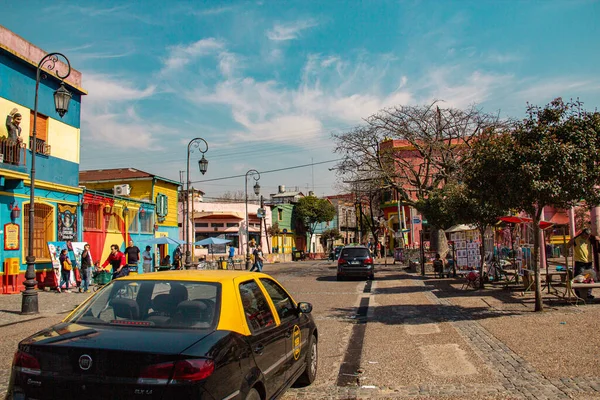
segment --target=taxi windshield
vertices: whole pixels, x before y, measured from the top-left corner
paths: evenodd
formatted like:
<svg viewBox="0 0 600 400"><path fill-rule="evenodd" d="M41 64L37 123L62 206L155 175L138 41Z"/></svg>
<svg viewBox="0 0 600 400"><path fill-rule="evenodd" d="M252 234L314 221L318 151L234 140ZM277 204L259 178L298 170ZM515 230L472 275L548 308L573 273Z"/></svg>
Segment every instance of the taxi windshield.
<svg viewBox="0 0 600 400"><path fill-rule="evenodd" d="M85 305L68 318L65 322L92 325L134 326L138 327L159 328L214 329L218 323L220 307L220 284L209 282L134 280L116 280L104 288Z"/></svg>

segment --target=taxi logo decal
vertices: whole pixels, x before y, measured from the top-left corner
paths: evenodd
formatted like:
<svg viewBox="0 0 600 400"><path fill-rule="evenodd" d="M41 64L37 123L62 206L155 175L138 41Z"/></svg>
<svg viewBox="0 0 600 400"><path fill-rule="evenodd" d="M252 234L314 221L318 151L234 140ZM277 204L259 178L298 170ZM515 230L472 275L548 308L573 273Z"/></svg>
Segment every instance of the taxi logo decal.
<svg viewBox="0 0 600 400"><path fill-rule="evenodd" d="M79 366L81 369L82 370L86 371L90 369L92 365L92 359L89 355L85 354L79 358Z"/></svg>
<svg viewBox="0 0 600 400"><path fill-rule="evenodd" d="M295 325L293 329L292 341L293 349L293 355L295 360L298 360L300 356L301 350L301 333L300 329L298 325Z"/></svg>

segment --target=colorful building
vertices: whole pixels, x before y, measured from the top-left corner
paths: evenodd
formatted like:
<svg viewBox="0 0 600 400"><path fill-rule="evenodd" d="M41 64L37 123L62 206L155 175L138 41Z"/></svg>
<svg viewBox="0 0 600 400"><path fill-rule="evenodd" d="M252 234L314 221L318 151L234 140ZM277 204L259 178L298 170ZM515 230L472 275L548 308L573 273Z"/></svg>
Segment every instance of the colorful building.
<svg viewBox="0 0 600 400"><path fill-rule="evenodd" d="M80 182L86 189L84 200L90 202L86 209L95 209L94 213L90 215L90 224L96 223L94 218L106 219L99 222L96 229L87 229L84 233L84 241L88 241L92 249L104 260L110 252L110 246L117 243L123 251L130 239L143 251L144 241L157 237L179 238L178 215L178 191L180 183L132 168L111 169L80 171ZM158 261L176 249L168 245L153 246ZM104 233L101 227L105 227Z"/></svg>
<svg viewBox="0 0 600 400"><path fill-rule="evenodd" d="M37 64L46 56L46 52L0 25L0 117L8 122L12 122L11 112L15 109L21 116L21 143L7 140L8 132L7 124L0 125L0 216L3 244L0 248L1 270L3 275L11 272L8 277L9 284L3 287L4 294L22 290L28 249L32 145L36 146L36 161L33 251L36 258L36 278L39 287L54 285L54 276L47 241L81 241L81 220L80 205L82 194L78 180L80 156L80 113L82 96L87 93L81 87L81 73L73 69L63 84L72 94L68 112L61 118L55 110L53 93L59 88L61 83L52 72L46 72L47 78L40 81L38 94L37 141L33 144L31 136L33 123ZM54 70L66 71L66 65L58 61Z"/></svg>

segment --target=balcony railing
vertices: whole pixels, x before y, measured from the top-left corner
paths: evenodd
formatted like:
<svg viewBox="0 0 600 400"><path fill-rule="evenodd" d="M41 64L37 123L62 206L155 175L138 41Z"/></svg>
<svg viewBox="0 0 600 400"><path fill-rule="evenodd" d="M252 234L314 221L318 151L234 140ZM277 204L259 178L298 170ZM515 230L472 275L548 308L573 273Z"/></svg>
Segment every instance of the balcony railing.
<svg viewBox="0 0 600 400"><path fill-rule="evenodd" d="M45 143L47 142L41 139L37 138L36 139L36 143L35 150L36 148L36 153L41 154L48 156L50 155L51 151L51 146ZM30 148L33 148L32 141L33 143L33 137L30 137Z"/></svg>
<svg viewBox="0 0 600 400"><path fill-rule="evenodd" d="M8 164L19 166L26 166L26 147L24 142L9 141L5 136L0 139L0 152L3 163Z"/></svg>

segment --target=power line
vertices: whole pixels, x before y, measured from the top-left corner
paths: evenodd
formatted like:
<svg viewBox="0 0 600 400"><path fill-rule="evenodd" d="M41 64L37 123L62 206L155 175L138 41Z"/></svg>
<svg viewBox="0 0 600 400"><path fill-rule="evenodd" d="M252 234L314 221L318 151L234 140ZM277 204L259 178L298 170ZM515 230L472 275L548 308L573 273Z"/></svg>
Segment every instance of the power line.
<svg viewBox="0 0 600 400"><path fill-rule="evenodd" d="M260 174L265 174L289 170L307 167L317 165L335 162L342 160L340 159L331 160L307 164L295 166L276 169L263 171L259 171ZM237 175L211 179L203 180L192 181L189 183L199 183L230 179L242 177L246 177L246 174L240 174L242 175Z"/></svg>

